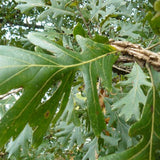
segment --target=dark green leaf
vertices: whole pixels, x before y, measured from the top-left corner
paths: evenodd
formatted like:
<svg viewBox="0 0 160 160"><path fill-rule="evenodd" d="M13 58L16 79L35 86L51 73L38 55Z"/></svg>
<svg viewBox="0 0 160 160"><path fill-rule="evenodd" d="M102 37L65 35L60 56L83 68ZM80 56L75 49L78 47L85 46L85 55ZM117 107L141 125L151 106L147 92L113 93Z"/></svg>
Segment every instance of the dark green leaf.
<svg viewBox="0 0 160 160"><path fill-rule="evenodd" d="M98 75L95 66L95 62L107 56L107 53L111 52L115 53L114 49L111 46L98 43L92 41L78 36L77 39L82 49L82 53L80 54L67 49L46 38L43 34L35 33L30 33L28 37L30 41L53 54L54 56L41 53L37 53L11 47L0 46L0 76L0 94L4 94L14 88L22 87L23 89L22 95L12 108L8 111L2 119L0 125L0 146L4 145L11 137L16 138L28 122L29 122L34 130L34 143L36 146L40 144L41 140L52 119L54 125L64 110L67 103L74 76L74 71L79 68L83 71L86 86L88 101L88 111L92 127L96 135L100 135L101 131L106 128L103 115L99 105L96 84ZM45 102L43 102L43 98L50 87L56 82L60 82L60 86L58 86L57 91ZM55 116L55 112L59 106L60 109ZM105 67L111 68L112 63Z"/></svg>
<svg viewBox="0 0 160 160"><path fill-rule="evenodd" d="M86 37L87 34L84 29L80 23L76 23L78 24L74 27L73 34L75 38L77 34L78 35L79 35L83 37Z"/></svg>

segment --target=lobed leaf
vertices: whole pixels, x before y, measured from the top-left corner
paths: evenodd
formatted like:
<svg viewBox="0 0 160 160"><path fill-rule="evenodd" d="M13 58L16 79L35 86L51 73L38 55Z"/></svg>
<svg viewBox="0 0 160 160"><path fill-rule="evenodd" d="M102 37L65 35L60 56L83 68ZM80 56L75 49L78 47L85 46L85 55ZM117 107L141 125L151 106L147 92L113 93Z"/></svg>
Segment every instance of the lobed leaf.
<svg viewBox="0 0 160 160"><path fill-rule="evenodd" d="M22 13L26 12L35 7L47 7L47 9L41 13L38 17L38 19L42 21L42 20L46 19L48 15L50 15L54 18L59 16L68 15L72 15L72 16L74 15L71 9L65 6L66 5L66 1L61 1L61 2L54 0L56 1L51 1L51 5L46 5L43 0L17 0L15 1L19 3L18 4L16 8L17 9L21 10Z"/></svg>
<svg viewBox="0 0 160 160"><path fill-rule="evenodd" d="M103 115L99 105L96 84L98 76L102 77L108 83L107 87L111 89L111 78L109 77L112 73L112 65L116 59L113 55L107 56L107 53L115 53L114 48L109 45L98 43L88 39L77 36L77 40L82 50L81 54L67 49L46 38L43 34L37 33L30 33L28 37L30 41L42 48L45 49L53 54L53 56L42 53L31 52L13 47L0 46L0 94L4 94L14 88L23 88L22 96L16 102L12 108L4 115L0 122L0 146L3 146L12 136L14 140L23 129L28 122L34 131L33 136L33 142L36 147L41 143L43 136L47 130L50 123L54 125L62 114L67 104L69 97L72 84L74 77L75 71L79 69L83 72L88 101L88 111L92 127L95 135L99 136L100 134L106 127ZM61 82L57 89L50 98L44 102L42 101L49 88L56 82ZM104 76L104 72L98 73L96 67L98 64L98 69L108 68L108 77ZM111 60L111 63L106 62ZM56 112L58 107L59 112Z"/></svg>
<svg viewBox="0 0 160 160"><path fill-rule="evenodd" d="M18 3L19 3L16 8L17 9L21 10L22 14L23 13L29 10L34 7L45 7L45 4L43 0L14 0Z"/></svg>
<svg viewBox="0 0 160 160"><path fill-rule="evenodd" d="M138 65L139 64L135 64L131 72L127 77L128 77L128 80L121 83L123 85L132 85L132 88L126 96L125 96L121 99L115 103L113 105L113 109L121 108L120 115L125 115L126 120L129 120L132 116L133 115L138 120L140 116L139 103L145 104L146 98L146 97L143 92L141 88L142 85L151 86L151 84L145 79L147 78L146 76Z"/></svg>
<svg viewBox="0 0 160 160"><path fill-rule="evenodd" d="M114 154L99 158L101 160L105 159L106 160L111 160L128 159L143 160L141 159L151 160L156 159L158 158L158 154L160 150L160 145L159 147L160 139L160 133L159 122L160 106L159 108L160 101L160 97L158 91L157 85L155 85L155 82L160 82L158 78L160 74L153 70L152 69L153 86L152 90L150 90L147 96L147 98L143 111L141 119L139 121L132 125L129 131L129 135L133 137L134 136L141 135L142 137L139 143L135 146L123 152Z"/></svg>
<svg viewBox="0 0 160 160"><path fill-rule="evenodd" d="M97 157L99 151L98 150L98 140L96 136L88 145L87 143L85 147L89 149L88 150L86 154L85 155L82 160L87 160L87 159L91 160L95 160Z"/></svg>
<svg viewBox="0 0 160 160"><path fill-rule="evenodd" d="M95 18L98 22L99 15L103 18L104 18L108 15L113 14L111 13L115 13L115 6L119 5L118 6L118 7L124 5L125 5L126 2L123 0L110 0L106 1L100 0L98 2L95 0L89 0L89 4L91 8L90 14L90 18L92 19Z"/></svg>
<svg viewBox="0 0 160 160"><path fill-rule="evenodd" d="M8 158L9 158L18 150L22 151L24 156L26 153L27 155L28 144L29 142L32 138L32 129L28 126L30 125L26 125L24 129L17 138L13 141L9 142L8 146L7 144L7 150L5 150L9 153Z"/></svg>

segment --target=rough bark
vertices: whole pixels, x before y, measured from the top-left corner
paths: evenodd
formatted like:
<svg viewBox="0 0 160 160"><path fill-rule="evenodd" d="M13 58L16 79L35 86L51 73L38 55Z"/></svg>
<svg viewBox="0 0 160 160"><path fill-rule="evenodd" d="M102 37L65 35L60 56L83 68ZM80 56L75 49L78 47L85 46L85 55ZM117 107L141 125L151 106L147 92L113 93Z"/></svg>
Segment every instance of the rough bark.
<svg viewBox="0 0 160 160"><path fill-rule="evenodd" d="M129 42L117 41L112 41L114 40L110 41L110 44L117 49L117 51L121 52L123 56L125 56L129 57L129 60L133 59L134 60L139 64L142 66L145 66L146 63L153 67L155 70L160 71L160 54L158 53L153 52L149 50L145 49L138 44L134 44Z"/></svg>

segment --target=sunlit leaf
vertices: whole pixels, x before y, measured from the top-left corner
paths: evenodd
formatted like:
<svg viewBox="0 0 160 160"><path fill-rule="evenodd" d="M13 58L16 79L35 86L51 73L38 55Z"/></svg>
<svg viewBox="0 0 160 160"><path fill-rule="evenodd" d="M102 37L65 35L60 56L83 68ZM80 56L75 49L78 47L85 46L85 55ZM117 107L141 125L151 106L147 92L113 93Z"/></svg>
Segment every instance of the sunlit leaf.
<svg viewBox="0 0 160 160"><path fill-rule="evenodd" d="M5 115L1 120L0 125L0 146L4 145L11 137L16 138L28 122L32 127L34 131L33 136L34 145L37 146L41 143L43 136L47 130L51 122L55 124L64 111L68 101L72 84L74 77L74 72L79 69L83 72L86 87L88 102L88 112L93 130L96 135L99 135L105 128L104 117L100 108L96 85L98 75L103 78L103 74L97 72L95 67L98 63L100 69L104 67L103 62L106 56L111 58L111 63L105 65L109 70L110 75L112 66L116 58L112 55L107 56L107 53L115 53L114 48L108 45L97 43L87 39L77 36L77 40L82 50L81 54L67 49L48 39L43 34L37 33L30 33L28 37L31 42L50 52L52 54L39 53L11 47L0 46L0 74L2 75L0 78L0 94L4 94L14 88L22 87L23 89L22 95L19 100L17 100L15 104ZM53 84L59 82L60 82L56 90L47 101L43 102L43 98L48 90ZM104 79L111 85L111 80L109 77ZM60 112L56 112L58 108Z"/></svg>

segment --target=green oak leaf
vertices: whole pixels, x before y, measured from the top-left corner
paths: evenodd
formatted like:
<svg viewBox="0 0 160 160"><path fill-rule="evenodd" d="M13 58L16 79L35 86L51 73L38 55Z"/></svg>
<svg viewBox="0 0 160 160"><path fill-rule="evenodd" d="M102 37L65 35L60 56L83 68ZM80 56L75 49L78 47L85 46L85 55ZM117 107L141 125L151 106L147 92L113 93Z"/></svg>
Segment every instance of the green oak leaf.
<svg viewBox="0 0 160 160"><path fill-rule="evenodd" d="M29 141L32 139L32 131L31 127L28 126L30 125L26 125L24 129L17 138L13 141L9 142L8 146L7 144L7 148L6 150L9 154L8 158L10 158L10 156L11 156L19 150L20 151L24 154L22 155L26 155L27 154L28 146Z"/></svg>
<svg viewBox="0 0 160 160"><path fill-rule="evenodd" d="M17 9L21 10L22 13L27 12L31 9L35 7L47 7L47 9L41 13L38 17L38 19L42 21L42 20L46 19L48 15L50 15L54 18L58 16L69 15L74 15L74 14L70 8L65 6L66 4L66 0L59 2L55 1L51 1L51 5L46 5L43 0L16 0L16 1L18 4L16 8Z"/></svg>
<svg viewBox="0 0 160 160"><path fill-rule="evenodd" d="M0 142L0 146L7 142L10 137L13 137L13 139L21 132L24 127L29 121L31 122L32 118L34 119L33 113L40 112L39 110L42 108L41 106L49 105L47 106L53 105L51 100L55 98L50 97L50 100L43 104L41 104L41 101L47 91L56 80L61 79L65 76L65 72L62 74L62 68L57 66L59 65L53 61L55 58L46 54L39 54L16 48L10 47L1 46L0 48L1 52L0 57L0 75L1 73L0 82L0 94L7 92L12 89L15 88L23 87L22 97L17 101L14 105L5 115L1 120L0 125L1 131L0 129L0 134L6 137L2 136ZM50 108L48 108L47 112L48 113L44 112L42 118L46 120L51 120L51 116L52 116ZM64 97L64 101L66 101L65 94L66 96L68 91L63 90ZM66 79L66 83L73 83L69 80ZM61 97L63 101L63 97L61 96ZM37 107L39 107L38 109L37 111ZM38 127L36 123L36 127ZM69 76L70 74L66 75Z"/></svg>
<svg viewBox="0 0 160 160"><path fill-rule="evenodd" d="M152 29L155 34L160 35L160 11L158 11L154 16L153 13L150 11L149 11L146 16L146 18L148 21Z"/></svg>
<svg viewBox="0 0 160 160"><path fill-rule="evenodd" d="M91 8L90 13L90 17L91 19L95 18L96 21L98 21L99 15L103 17L104 18L108 15L113 13L114 10L115 12L115 7L119 6L118 7L125 5L126 2L123 0L109 0L105 1L101 0L97 1L97 4L95 0L89 0L89 5Z"/></svg>
<svg viewBox="0 0 160 160"><path fill-rule="evenodd" d="M100 108L97 94L97 90L96 85L98 76L102 77L102 83L107 84L104 86L110 90L111 90L111 86L112 68L113 63L115 62L118 57L113 55L105 56L103 55L114 50L112 47L108 48L108 45L106 45L94 42L86 38L80 37L82 36L77 36L77 40L82 50L81 56L80 54L76 54L76 52L70 51L70 55L74 56L77 60L82 59L83 62L79 64L78 65L84 74L84 78L86 85L87 96L88 102L88 110L91 121L91 125L95 127L95 133L99 135L99 129L101 130L105 128L105 124L101 122L105 121L103 120L102 119L103 115ZM56 47L59 45L55 44L54 49L52 45L53 43L54 42L47 40L44 43L44 37L39 35L38 39L42 41L40 41L33 35L35 34L31 34L28 38L33 43L40 46L44 49L49 50L47 51L53 52L53 50L57 53L61 54L64 58L63 60L65 60L64 56L68 56L67 55L68 50L62 47L63 46ZM96 60L87 62L90 58L90 55L93 59L95 59ZM96 58L99 53L101 55L98 59ZM90 72L94 73L90 76ZM69 62L69 60L68 59L65 63ZM75 65L70 65L73 66L77 66ZM107 72L106 68L108 68ZM96 119L95 117L96 114Z"/></svg>
<svg viewBox="0 0 160 160"><path fill-rule="evenodd" d="M35 109L32 114L32 118L29 122L31 125L32 126L35 128L33 136L33 143L37 145L38 146L42 142L43 138L44 135L51 121L52 121L52 123L53 127L63 112L67 104L69 95L70 95L70 90L73 80L73 76L72 72L67 75L66 74L66 78L62 80L60 87L58 88L46 103L44 103L37 108L39 109ZM59 108L59 102L61 101L60 107L58 112L56 113L58 106ZM54 116L55 115L57 116Z"/></svg>
<svg viewBox="0 0 160 160"><path fill-rule="evenodd" d="M98 155L99 151L98 150L98 139L96 136L90 143L85 145L84 148L88 149L87 153L85 155L82 160L89 160L87 159L91 160L95 160L97 155Z"/></svg>
<svg viewBox="0 0 160 160"><path fill-rule="evenodd" d="M156 0L154 4L154 10L158 12L159 10L160 12L160 0Z"/></svg>
<svg viewBox="0 0 160 160"><path fill-rule="evenodd" d="M147 98L143 111L141 119L139 121L132 125L129 131L129 135L133 137L138 135L142 136L140 141L138 144L123 152L118 153L109 155L108 156L99 158L99 160L119 160L123 159L132 160L150 160L159 159L158 157L160 149L160 133L159 122L160 106L159 108L160 100L160 96L158 90L157 85L155 85L155 82L160 84L160 79L158 79L160 75L160 73L159 73L154 70L151 71L153 82L153 87L148 93Z"/></svg>
<svg viewBox="0 0 160 160"><path fill-rule="evenodd" d="M139 105L140 103L144 104L146 100L146 96L144 94L142 89L141 88L142 85L151 86L151 84L146 80L147 76L143 73L142 69L135 63L131 72L127 77L128 77L128 80L121 83L123 85L132 85L132 89L122 98L115 103L113 104L113 108L111 109L116 109L120 108L120 116L125 115L126 120L128 120L134 115L137 120L140 118L140 114Z"/></svg>
<svg viewBox="0 0 160 160"><path fill-rule="evenodd" d="M34 7L45 7L45 4L43 0L14 0L18 3L19 3L16 8L17 9L21 10L22 14L23 13L29 10Z"/></svg>
<svg viewBox="0 0 160 160"><path fill-rule="evenodd" d="M78 35L82 35L80 36L85 37L87 36L87 34L83 27L80 23L76 23L78 24L74 27L73 34L75 38L77 34Z"/></svg>
<svg viewBox="0 0 160 160"><path fill-rule="evenodd" d="M81 127L75 127L72 132L72 136L70 138L70 143L69 147L73 147L75 142L76 143L78 144L78 146L82 146L80 145L84 144L85 140L84 142L84 137L81 131L82 130Z"/></svg>
<svg viewBox="0 0 160 160"><path fill-rule="evenodd" d="M115 49L109 45L98 43L86 38L77 35L77 41L82 49L82 53L75 52L65 48L50 40L42 34L33 32L28 35L28 39L34 44L51 53L46 55L45 52L34 52L12 47L4 46L0 46L0 94L4 94L12 89L23 88L22 95L13 106L3 117L0 122L0 147L4 145L11 137L16 138L24 128L27 123L33 128L33 143L36 147L41 143L42 139L48 128L51 122L54 127L54 125L62 114L69 100L70 92L75 76L75 71L81 70L84 78L87 95L88 112L90 119L91 125L95 135L99 136L102 131L106 128L104 117L100 108L96 86L97 78L101 76L104 81L107 81L106 86L111 90L111 83L112 65L118 57L111 54L112 53L117 53ZM57 88L47 100L43 101L45 95L52 86L57 83L56 88ZM105 77L105 68L107 72ZM98 71L96 68L98 65Z"/></svg>

